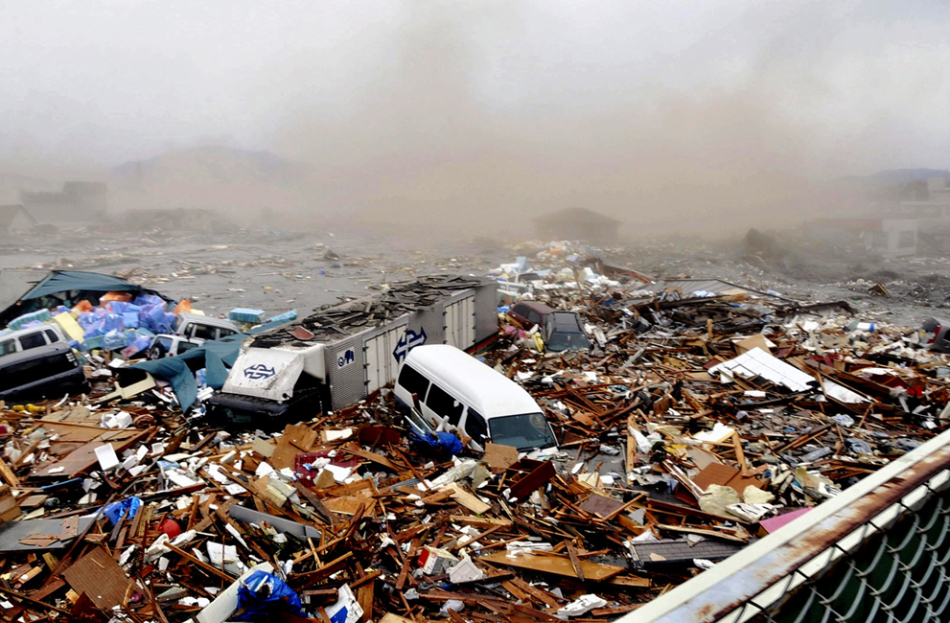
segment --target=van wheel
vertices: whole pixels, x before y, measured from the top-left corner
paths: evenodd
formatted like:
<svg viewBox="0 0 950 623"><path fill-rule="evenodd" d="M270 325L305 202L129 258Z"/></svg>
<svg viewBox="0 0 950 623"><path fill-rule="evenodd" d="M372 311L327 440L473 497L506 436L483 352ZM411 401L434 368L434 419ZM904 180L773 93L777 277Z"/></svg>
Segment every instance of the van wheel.
<svg viewBox="0 0 950 623"><path fill-rule="evenodd" d="M146 357L150 360L157 360L162 359L165 355L165 349L159 344L154 344L149 350Z"/></svg>

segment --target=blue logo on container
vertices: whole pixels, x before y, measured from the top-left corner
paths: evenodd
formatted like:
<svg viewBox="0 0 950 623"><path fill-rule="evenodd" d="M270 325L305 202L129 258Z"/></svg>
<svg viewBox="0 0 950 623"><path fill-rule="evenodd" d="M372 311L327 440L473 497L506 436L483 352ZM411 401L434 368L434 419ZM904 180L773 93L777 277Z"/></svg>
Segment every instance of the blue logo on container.
<svg viewBox="0 0 950 623"><path fill-rule="evenodd" d="M427 340L427 336L423 327L418 334L411 330L407 330L405 334L400 339L393 352L393 356L399 364L411 349L424 344Z"/></svg>
<svg viewBox="0 0 950 623"><path fill-rule="evenodd" d="M355 353L354 349L347 349L343 355L338 358L338 368L341 368L355 361Z"/></svg>
<svg viewBox="0 0 950 623"><path fill-rule="evenodd" d="M274 367L269 367L264 364L255 364L244 369L243 373L248 378L254 380L259 380L269 378L276 374Z"/></svg>

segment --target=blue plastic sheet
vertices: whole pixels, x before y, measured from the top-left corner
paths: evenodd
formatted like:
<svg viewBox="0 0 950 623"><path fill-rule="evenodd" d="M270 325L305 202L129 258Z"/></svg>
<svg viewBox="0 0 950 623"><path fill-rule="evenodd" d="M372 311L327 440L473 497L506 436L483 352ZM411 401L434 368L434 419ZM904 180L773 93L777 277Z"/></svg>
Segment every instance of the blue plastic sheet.
<svg viewBox="0 0 950 623"><path fill-rule="evenodd" d="M238 355L241 343L247 336L242 333L215 341L206 341L201 347L190 350L180 356L163 358L158 360L140 362L128 367L131 369L143 370L160 379L168 381L172 387L183 411L187 412L196 401L198 388L195 377L195 371L205 368L207 385L215 389L223 387L228 375L228 368L232 366Z"/></svg>
<svg viewBox="0 0 950 623"><path fill-rule="evenodd" d="M104 515L108 518L113 525L119 521L123 514L127 512L126 520L132 519L141 505L141 501L138 497L132 496L123 501L115 502L107 506L103 511Z"/></svg>
<svg viewBox="0 0 950 623"><path fill-rule="evenodd" d="M256 570L238 587L238 610L244 609L243 614L236 616L234 620L249 621L260 621L269 620L278 613L287 613L299 616L305 616L299 596L285 583L275 576L260 570Z"/></svg>
<svg viewBox="0 0 950 623"><path fill-rule="evenodd" d="M463 445L458 437L452 433L444 432L428 432L423 437L414 432L411 435L412 440L425 445L438 452L448 454L455 456L461 453L463 449Z"/></svg>

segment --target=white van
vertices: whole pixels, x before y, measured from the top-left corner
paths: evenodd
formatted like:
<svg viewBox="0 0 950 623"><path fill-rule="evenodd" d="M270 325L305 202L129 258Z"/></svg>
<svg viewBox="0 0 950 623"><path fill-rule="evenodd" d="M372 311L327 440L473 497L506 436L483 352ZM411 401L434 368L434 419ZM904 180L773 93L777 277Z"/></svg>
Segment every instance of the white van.
<svg viewBox="0 0 950 623"><path fill-rule="evenodd" d="M0 333L0 356L24 351L54 343L66 341L60 328L53 324L45 324L34 327Z"/></svg>
<svg viewBox="0 0 950 623"><path fill-rule="evenodd" d="M557 449L556 438L540 407L521 386L456 347L448 345L423 345L410 350L400 368L394 390L395 397L412 412L422 416L423 424L433 429L470 437L469 448L483 452L486 442L516 447L521 452ZM411 419L414 428L423 428Z"/></svg>

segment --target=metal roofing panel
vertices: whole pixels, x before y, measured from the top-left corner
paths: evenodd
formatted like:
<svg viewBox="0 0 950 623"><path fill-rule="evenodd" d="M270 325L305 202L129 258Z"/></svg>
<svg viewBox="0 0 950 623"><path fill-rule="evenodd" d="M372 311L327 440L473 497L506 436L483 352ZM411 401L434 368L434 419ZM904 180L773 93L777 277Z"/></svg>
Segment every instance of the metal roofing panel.
<svg viewBox="0 0 950 623"><path fill-rule="evenodd" d="M790 365L778 359L760 348L754 348L733 359L717 365L710 369L710 373L722 372L728 374L737 374L745 378L761 377L775 384L783 386L794 392L804 391L810 388L816 381L813 377Z"/></svg>

